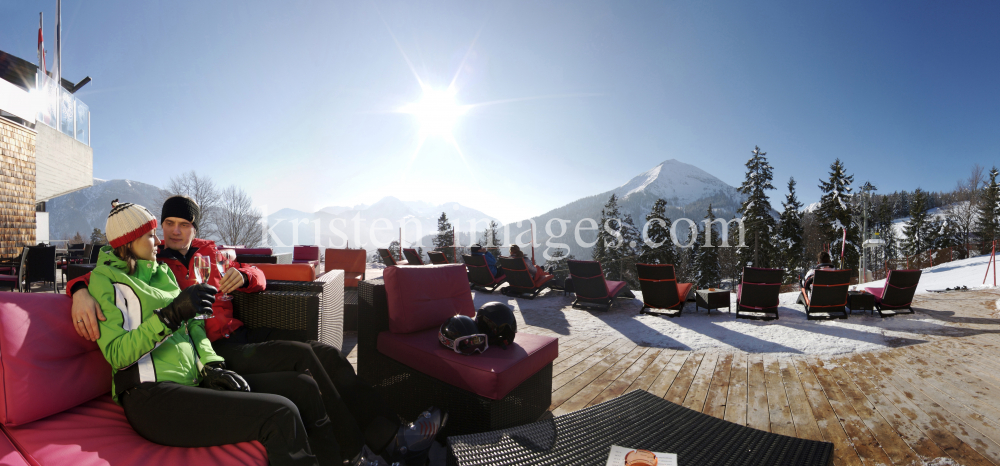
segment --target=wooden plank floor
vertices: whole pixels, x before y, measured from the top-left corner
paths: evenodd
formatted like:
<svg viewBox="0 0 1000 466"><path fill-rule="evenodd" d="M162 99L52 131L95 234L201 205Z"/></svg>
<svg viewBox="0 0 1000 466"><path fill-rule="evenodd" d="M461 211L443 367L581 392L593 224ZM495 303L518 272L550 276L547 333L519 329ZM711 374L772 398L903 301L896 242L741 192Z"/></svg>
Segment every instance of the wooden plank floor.
<svg viewBox="0 0 1000 466"><path fill-rule="evenodd" d="M835 465L929 464L1000 465L1000 317L995 304L1000 295L986 291L918 296L914 303L918 314L949 322L955 331L942 338L915 345L874 352L825 357L734 352L692 352L641 346L625 338L594 341L577 336L556 335L544 328L528 327L519 331L560 336L560 354L554 365L552 414L556 416L597 404L632 390L643 389L668 400L729 421L780 434L833 442ZM352 350L356 343L356 335L348 334L346 346ZM355 363L356 351L348 357Z"/></svg>

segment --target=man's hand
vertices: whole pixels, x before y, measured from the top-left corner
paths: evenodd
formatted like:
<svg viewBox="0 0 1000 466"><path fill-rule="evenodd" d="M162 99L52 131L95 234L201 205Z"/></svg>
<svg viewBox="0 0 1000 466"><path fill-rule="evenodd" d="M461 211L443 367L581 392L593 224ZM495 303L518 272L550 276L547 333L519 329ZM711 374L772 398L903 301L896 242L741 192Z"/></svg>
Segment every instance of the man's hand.
<svg viewBox="0 0 1000 466"><path fill-rule="evenodd" d="M97 341L100 336L98 320L105 321L106 319L98 303L90 294L86 287L76 291L73 295L72 311L71 314L74 324L74 328L80 336L91 341Z"/></svg>
<svg viewBox="0 0 1000 466"><path fill-rule="evenodd" d="M234 268L230 268L220 281L219 291L223 293L230 293L245 285L243 276L240 271Z"/></svg>

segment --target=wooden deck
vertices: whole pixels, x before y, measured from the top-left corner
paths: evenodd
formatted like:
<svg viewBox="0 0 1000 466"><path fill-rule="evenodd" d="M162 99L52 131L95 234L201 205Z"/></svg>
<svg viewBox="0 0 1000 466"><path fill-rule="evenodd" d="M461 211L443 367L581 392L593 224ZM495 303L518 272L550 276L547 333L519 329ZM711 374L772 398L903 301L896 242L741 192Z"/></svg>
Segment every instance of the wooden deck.
<svg viewBox="0 0 1000 466"><path fill-rule="evenodd" d="M528 327L519 331L560 336L559 356L554 362L551 413L557 416L599 403L636 389L643 389L666 399L722 419L781 434L833 442L835 465L930 464L1000 465L1000 321L996 306L997 293L982 291L918 296L914 303L918 314L954 324L955 330L945 338L884 351L824 357L733 352L695 352L640 346L625 338L599 341L579 336L556 335L544 328ZM356 334L348 334L345 338L352 362L356 362Z"/></svg>

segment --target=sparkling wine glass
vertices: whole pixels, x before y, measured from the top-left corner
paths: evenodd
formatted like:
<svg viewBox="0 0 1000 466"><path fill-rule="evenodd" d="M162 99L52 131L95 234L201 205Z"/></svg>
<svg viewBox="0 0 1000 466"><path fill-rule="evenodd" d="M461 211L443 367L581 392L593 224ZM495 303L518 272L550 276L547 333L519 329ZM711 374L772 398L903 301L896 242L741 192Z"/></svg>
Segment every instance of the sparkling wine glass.
<svg viewBox="0 0 1000 466"><path fill-rule="evenodd" d="M231 267L230 262L226 254L221 252L216 252L215 259L216 265L220 273L220 275L224 277L229 268ZM228 301L232 300L232 296L227 293L223 293L218 299L221 301Z"/></svg>
<svg viewBox="0 0 1000 466"><path fill-rule="evenodd" d="M192 258L192 266L194 269L195 275L195 279L198 284L207 283L209 276L210 278L211 265L210 258L206 256L201 256L197 255ZM214 314L200 314L194 317L194 319L203 320L214 317Z"/></svg>

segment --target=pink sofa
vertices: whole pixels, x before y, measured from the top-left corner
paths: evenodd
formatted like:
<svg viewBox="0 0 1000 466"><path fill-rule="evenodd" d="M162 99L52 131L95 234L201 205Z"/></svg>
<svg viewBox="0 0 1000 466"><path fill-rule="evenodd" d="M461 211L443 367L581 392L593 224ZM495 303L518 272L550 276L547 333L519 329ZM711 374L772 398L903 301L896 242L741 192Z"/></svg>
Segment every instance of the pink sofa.
<svg viewBox="0 0 1000 466"><path fill-rule="evenodd" d="M320 258L320 248L317 246L294 246L293 250L292 263L294 264L298 264L302 263L310 265L319 272Z"/></svg>
<svg viewBox="0 0 1000 466"><path fill-rule="evenodd" d="M95 343L84 340L77 335L69 320L71 300L62 294L32 294L0 292L0 430L0 465L63 466L176 464L267 465L266 453L262 445L256 441L215 447L185 448L164 446L147 441L136 433L127 422L122 408L112 401L110 395L111 369Z"/></svg>

